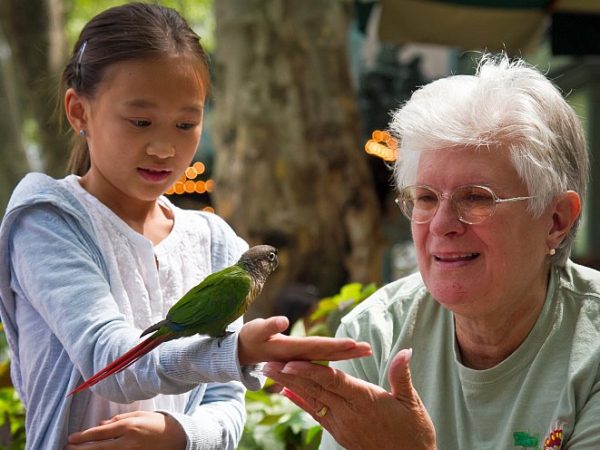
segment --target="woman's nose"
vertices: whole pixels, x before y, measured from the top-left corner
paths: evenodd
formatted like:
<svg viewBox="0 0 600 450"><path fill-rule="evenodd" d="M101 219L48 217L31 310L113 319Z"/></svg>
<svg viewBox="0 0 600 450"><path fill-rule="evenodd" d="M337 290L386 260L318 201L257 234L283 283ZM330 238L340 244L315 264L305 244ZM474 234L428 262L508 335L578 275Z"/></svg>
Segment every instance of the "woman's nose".
<svg viewBox="0 0 600 450"><path fill-rule="evenodd" d="M430 223L430 230L435 234L442 235L446 235L450 233L459 233L463 232L465 228L465 224L460 221L458 214L449 198L440 198L439 201L438 207Z"/></svg>

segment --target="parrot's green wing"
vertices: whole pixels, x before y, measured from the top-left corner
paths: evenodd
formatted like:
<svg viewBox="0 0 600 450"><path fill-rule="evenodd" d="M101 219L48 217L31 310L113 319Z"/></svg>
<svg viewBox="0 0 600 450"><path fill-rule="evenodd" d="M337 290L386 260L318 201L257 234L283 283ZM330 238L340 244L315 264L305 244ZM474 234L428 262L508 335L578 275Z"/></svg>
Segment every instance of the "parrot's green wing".
<svg viewBox="0 0 600 450"><path fill-rule="evenodd" d="M174 331L189 335L197 333L215 335L220 335L225 329L227 325L235 320L245 312L252 284L251 276L247 271L237 265L233 265L208 276L199 284L186 293L169 311L167 318L169 325Z"/></svg>

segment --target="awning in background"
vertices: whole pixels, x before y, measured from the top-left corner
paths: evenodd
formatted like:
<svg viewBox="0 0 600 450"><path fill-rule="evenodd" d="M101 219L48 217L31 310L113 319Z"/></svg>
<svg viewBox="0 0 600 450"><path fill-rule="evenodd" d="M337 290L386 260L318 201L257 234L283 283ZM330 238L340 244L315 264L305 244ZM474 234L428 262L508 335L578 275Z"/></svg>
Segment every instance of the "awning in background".
<svg viewBox="0 0 600 450"><path fill-rule="evenodd" d="M465 49L485 49L491 51L505 51L510 54L527 53L535 49L543 36L550 30L552 37L553 46L564 47L562 51L577 54L591 54L595 52L586 50L587 43L596 48L600 47L600 0L380 0L382 10L379 28L380 41L400 44L414 42L437 44L459 47ZM573 36L565 36L568 32Z"/></svg>

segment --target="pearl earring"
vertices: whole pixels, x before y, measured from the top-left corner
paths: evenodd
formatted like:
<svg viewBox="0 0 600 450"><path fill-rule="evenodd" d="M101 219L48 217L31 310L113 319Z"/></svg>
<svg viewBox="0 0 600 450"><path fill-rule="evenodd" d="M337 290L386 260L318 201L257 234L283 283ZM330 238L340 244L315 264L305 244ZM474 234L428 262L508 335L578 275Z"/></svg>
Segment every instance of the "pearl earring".
<svg viewBox="0 0 600 450"><path fill-rule="evenodd" d="M556 254L556 249L552 248L551 248L548 253L551 257L552 256Z"/></svg>
<svg viewBox="0 0 600 450"><path fill-rule="evenodd" d="M79 135L82 137L86 137L86 131L84 129L80 129L79 131Z"/></svg>

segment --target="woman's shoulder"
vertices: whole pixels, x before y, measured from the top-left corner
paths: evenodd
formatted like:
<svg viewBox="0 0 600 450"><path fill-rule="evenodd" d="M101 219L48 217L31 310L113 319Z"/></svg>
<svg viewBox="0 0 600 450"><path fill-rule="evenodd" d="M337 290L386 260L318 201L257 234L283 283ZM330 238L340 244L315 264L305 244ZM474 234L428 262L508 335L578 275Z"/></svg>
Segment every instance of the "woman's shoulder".
<svg viewBox="0 0 600 450"><path fill-rule="evenodd" d="M600 308L600 271L583 265L577 264L570 260L568 260L563 268L560 269L560 285L563 291L563 294L572 297L584 298L596 303Z"/></svg>
<svg viewBox="0 0 600 450"><path fill-rule="evenodd" d="M576 339L578 345L590 341L596 349L600 350L600 271L568 261L565 266L559 270L560 276L556 296L563 315L562 322L574 324L570 327L570 333L583 333L582 339Z"/></svg>
<svg viewBox="0 0 600 450"><path fill-rule="evenodd" d="M346 323L354 321L368 321L372 318L382 318L388 316L396 320L406 316L409 309L419 302L423 298L427 296L427 292L422 280L420 273L417 272L389 283L380 288L369 297L358 305L341 320Z"/></svg>

